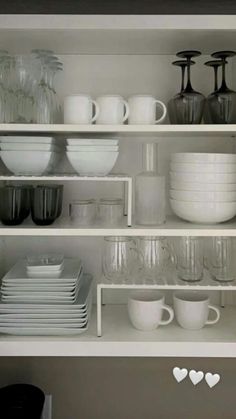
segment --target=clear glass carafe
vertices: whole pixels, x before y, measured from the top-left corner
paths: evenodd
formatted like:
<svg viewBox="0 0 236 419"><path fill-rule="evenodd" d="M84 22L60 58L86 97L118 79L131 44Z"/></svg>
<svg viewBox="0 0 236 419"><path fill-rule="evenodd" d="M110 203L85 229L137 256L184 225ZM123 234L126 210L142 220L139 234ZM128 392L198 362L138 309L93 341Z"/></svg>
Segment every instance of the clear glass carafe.
<svg viewBox="0 0 236 419"><path fill-rule="evenodd" d="M136 176L135 183L135 212L136 224L141 225L159 225L164 223L166 215L165 212L166 205L165 182L165 177L158 174L157 169L157 143L149 143L147 144L143 144L143 172Z"/></svg>

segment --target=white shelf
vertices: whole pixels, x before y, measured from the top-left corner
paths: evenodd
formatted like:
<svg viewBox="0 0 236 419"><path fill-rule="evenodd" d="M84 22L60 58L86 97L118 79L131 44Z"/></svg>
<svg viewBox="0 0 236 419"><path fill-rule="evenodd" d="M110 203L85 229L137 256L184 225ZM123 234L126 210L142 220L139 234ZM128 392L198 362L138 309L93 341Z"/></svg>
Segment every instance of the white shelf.
<svg viewBox="0 0 236 419"><path fill-rule="evenodd" d="M204 136L204 135L211 136L223 136L234 137L236 134L236 124L226 125L209 124L189 125L168 125L170 124L162 125L98 125L94 124L90 125L81 125L73 124L75 125L61 124L0 124L0 133L32 133L65 134L75 133L82 134L86 133L95 134L120 134L133 137L135 138L138 135L148 134L163 137L163 136L177 137Z"/></svg>
<svg viewBox="0 0 236 419"><path fill-rule="evenodd" d="M49 356L86 357L205 357L229 357L236 358L236 308L230 307L221 310L221 319L215 326L208 326L199 331L188 331L179 327L175 322L165 327L160 327L153 332L141 332L134 329L129 322L126 305L103 306L104 330L104 335L98 339L96 336L96 317L94 312L92 317L91 324L88 331L82 335L70 337L23 337L0 335L0 356Z"/></svg>
<svg viewBox="0 0 236 419"><path fill-rule="evenodd" d="M105 181L118 182L128 182L132 181L132 177L125 175L121 175L117 174L106 176L81 176L74 174L66 174L61 174L43 175L39 176L29 175L28 176L24 175L0 175L0 181L63 181L61 182L68 181L93 181L101 182Z"/></svg>
<svg viewBox="0 0 236 419"><path fill-rule="evenodd" d="M0 27L1 45L13 52L23 53L29 51L33 48L42 48L43 44L57 53L78 54L155 54L159 53L173 54L182 49L188 49L190 44L193 49L199 49L199 44L204 53L209 53L213 50L225 49L226 44L228 49L233 49L235 45L235 34L236 26L234 16L208 16L184 15L180 16L166 15L152 16L148 15L130 16L108 15L86 16L52 15L48 16L40 15L1 15L0 20ZM224 30L224 36L221 35Z"/></svg>
<svg viewBox="0 0 236 419"><path fill-rule="evenodd" d="M140 236L164 236L169 237L192 236L202 237L215 236L223 236L236 237L236 219L229 221L231 222L214 225L203 225L193 224L186 222L174 217L170 217L165 224L158 227L143 227L137 226L129 227L125 226L117 228L107 228L98 226L94 226L89 228L85 227L78 227L67 219L60 218L52 226L37 226L30 220L18 226L6 226L0 225L0 236L65 236L69 237L90 236Z"/></svg>

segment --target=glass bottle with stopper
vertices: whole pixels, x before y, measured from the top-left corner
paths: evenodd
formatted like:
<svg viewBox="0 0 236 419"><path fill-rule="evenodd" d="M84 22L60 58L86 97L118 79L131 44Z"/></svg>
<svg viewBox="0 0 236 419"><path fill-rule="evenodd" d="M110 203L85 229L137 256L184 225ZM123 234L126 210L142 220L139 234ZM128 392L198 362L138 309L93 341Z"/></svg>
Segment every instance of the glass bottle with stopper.
<svg viewBox="0 0 236 419"><path fill-rule="evenodd" d="M157 167L157 143L146 143L142 145L143 171L135 177L135 210L136 224L141 225L159 225L165 223L165 208L166 204L165 187L165 177L158 174Z"/></svg>

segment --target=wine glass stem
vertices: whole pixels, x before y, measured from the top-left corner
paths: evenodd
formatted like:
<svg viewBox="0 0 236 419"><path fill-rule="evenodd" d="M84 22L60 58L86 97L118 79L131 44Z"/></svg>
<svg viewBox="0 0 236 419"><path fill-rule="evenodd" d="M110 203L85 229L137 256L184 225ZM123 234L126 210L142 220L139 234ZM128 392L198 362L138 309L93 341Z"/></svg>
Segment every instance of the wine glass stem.
<svg viewBox="0 0 236 419"><path fill-rule="evenodd" d="M218 68L216 65L214 68L214 91L217 91L218 89Z"/></svg>
<svg viewBox="0 0 236 419"><path fill-rule="evenodd" d="M222 85L221 87L225 89L227 88L226 84L225 75L225 68L226 64L225 59L223 59L222 64Z"/></svg>
<svg viewBox="0 0 236 419"><path fill-rule="evenodd" d="M181 66L182 75L181 88L181 93L184 89L184 84L185 70L186 66L184 65Z"/></svg>
<svg viewBox="0 0 236 419"><path fill-rule="evenodd" d="M187 61L187 83L186 90L192 90L192 88L190 78L190 74L191 58L188 58Z"/></svg>

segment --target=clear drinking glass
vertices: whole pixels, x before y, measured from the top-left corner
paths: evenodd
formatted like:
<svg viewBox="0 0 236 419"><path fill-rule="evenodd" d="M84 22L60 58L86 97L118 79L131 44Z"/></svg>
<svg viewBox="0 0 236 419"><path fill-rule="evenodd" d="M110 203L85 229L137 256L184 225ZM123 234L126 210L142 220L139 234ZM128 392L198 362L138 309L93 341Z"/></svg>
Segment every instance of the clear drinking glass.
<svg viewBox="0 0 236 419"><path fill-rule="evenodd" d="M71 221L79 225L88 226L94 224L96 216L96 203L94 199L89 199L85 200L77 200L70 203L69 208L69 213Z"/></svg>
<svg viewBox="0 0 236 419"><path fill-rule="evenodd" d="M154 283L170 268L174 258L172 250L168 244L167 240L163 237L148 236L146 237L140 237L139 239L138 248L142 254L143 262L143 268L142 272L144 283L150 282Z"/></svg>
<svg viewBox="0 0 236 419"><path fill-rule="evenodd" d="M181 237L176 240L174 244L175 251L176 265L177 272L180 279L191 282L198 281L202 279L203 273L203 249L202 242L201 238L195 237Z"/></svg>
<svg viewBox="0 0 236 419"><path fill-rule="evenodd" d="M124 282L131 279L135 280L139 272L142 267L142 259L141 255L136 246L135 242L132 238L120 236L115 237L104 237L104 245L102 261L102 268L104 276L109 280L113 282Z"/></svg>
<svg viewBox="0 0 236 419"><path fill-rule="evenodd" d="M207 240L207 245L205 261L205 265L209 270L214 280L222 282L227 282L235 280L235 270L236 266L235 261L235 256L233 246L233 239L230 237L212 237Z"/></svg>
<svg viewBox="0 0 236 419"><path fill-rule="evenodd" d="M118 198L114 199L100 199L99 203L98 212L99 220L102 225L116 226L122 223L123 217L124 205L124 201L121 199Z"/></svg>

